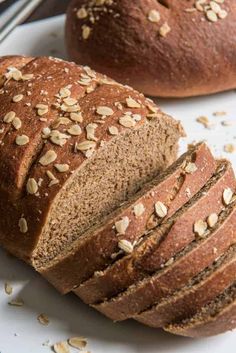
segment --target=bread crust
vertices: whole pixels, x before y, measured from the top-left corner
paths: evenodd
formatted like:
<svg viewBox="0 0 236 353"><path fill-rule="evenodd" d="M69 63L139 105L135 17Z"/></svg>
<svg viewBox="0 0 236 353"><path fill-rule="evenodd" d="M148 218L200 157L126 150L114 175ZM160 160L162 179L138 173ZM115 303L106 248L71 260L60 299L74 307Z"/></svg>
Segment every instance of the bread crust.
<svg viewBox="0 0 236 353"><path fill-rule="evenodd" d="M49 280L60 292L65 293L71 290L85 280L92 276L95 271L100 271L110 264L114 261L112 255L120 253L119 241L126 240L132 243L136 242L142 237L145 232L150 231L152 227L172 216L175 212L203 187L209 178L214 174L216 167L215 161L208 147L203 143L199 144L186 154L186 158L182 157L176 164L176 168L172 166L164 173L164 177L153 180L150 184L145 186L134 200L123 206L113 214L101 226L91 230L77 241L73 249L66 251L66 255L61 255L56 259L52 261L52 265L44 269L38 269L41 274ZM152 225L149 219L154 216L154 206L157 201L161 201L164 205L168 207L168 215L162 219L155 218ZM128 217L129 221L129 225L124 235L118 235L115 226L116 222L121 221L124 217ZM186 173L185 168L187 164L187 160L195 165L198 169L193 173ZM140 204L144 207L144 211L141 216L137 217L134 212L134 206Z"/></svg>
<svg viewBox="0 0 236 353"><path fill-rule="evenodd" d="M104 76L97 74L87 67L81 67L58 59L42 57L38 58L30 58L8 57L1 60L1 68L4 81L0 96L0 106L1 124L3 125L0 154L0 183L1 187L0 210L1 214L7 217L0 217L0 242L10 252L24 260L31 263L34 252L44 228L47 223L51 208L59 193L72 177L72 172L87 163L88 159L81 151L75 151L75 144L86 140L86 126L99 118L94 107L104 105L112 106L114 114L108 117L105 124L101 124L97 130L97 139L95 151L101 148L102 140L105 145L114 138L108 131L109 126L117 126L120 135L128 129L119 123L119 117L128 111L138 114L141 118L135 125L134 129L138 129L152 119L159 119L161 124L164 118L170 130L176 129L176 134L183 135L183 130L179 123L166 116L148 100L142 95L127 87L122 86ZM71 120L66 127L62 124L55 128L54 125L64 113L63 109L67 109L63 104L65 97L59 96L59 90L69 86L70 98L75 99L80 106L84 119L80 124L82 132L79 136L68 136L63 147L42 136L46 129L56 129L58 133L63 133L75 123ZM56 155L56 164L68 163L70 169L64 173L57 172L53 163L42 165L39 160L50 150ZM4 121L5 114L13 111L22 124L19 130L11 124ZM38 184L38 192L31 194L26 191L28 179L34 179ZM130 97L140 102L137 108L128 107L125 100ZM28 143L17 144L16 140L19 135L24 135L24 139L28 137ZM115 102L123 102L125 107L119 110ZM50 186L50 172L54 177L54 183ZM172 151L174 156L176 151ZM14 101L17 97L18 101Z"/></svg>
<svg viewBox="0 0 236 353"><path fill-rule="evenodd" d="M100 72L106 73L120 82L128 84L151 96L170 97L182 97L209 94L236 88L236 48L234 40L236 33L236 5L234 1L226 0L221 4L222 10L226 11L226 17L212 22L205 11L198 11L194 5L197 1L177 0L169 1L139 0L134 2L127 0L119 0L107 1L101 5L89 0L73 0L68 8L66 28L66 43L70 59L78 63L87 64ZM150 11L158 11L160 18L158 22L148 20ZM77 11L82 8L86 8L87 16L78 19ZM162 37L159 32L162 26L167 24L170 31ZM89 29L89 37L83 38L83 29ZM210 4L209 0L202 8ZM94 24L91 18L95 19Z"/></svg>
<svg viewBox="0 0 236 353"><path fill-rule="evenodd" d="M171 265L162 271L157 272L157 274L150 277L146 277L143 281L139 283L120 295L102 303L97 305L93 305L96 309L108 317L115 321L121 321L135 316L163 298L172 294L173 292L182 287L192 278L211 265L214 260L226 252L229 247L235 244L235 235L236 210L234 206L233 210L220 227L214 231L209 237L198 244L191 250L179 258ZM217 254L213 251L214 247L218 249Z"/></svg>
<svg viewBox="0 0 236 353"><path fill-rule="evenodd" d="M234 249L234 254L228 258L217 268L212 273L195 284L192 285L191 283L189 287L184 288L172 296L168 297L156 305L134 317L138 321L151 327L158 328L163 327L173 322L178 322L195 314L204 306L208 304L212 300L219 295L236 280L236 254Z"/></svg>
<svg viewBox="0 0 236 353"><path fill-rule="evenodd" d="M102 272L95 273L93 277L73 291L84 301L89 304L93 304L115 295L127 288L132 284L159 269L170 259L192 242L196 237L194 230L194 223L200 219L205 220L210 214L214 213L219 214L225 206L222 197L224 189L230 187L233 191L235 188L235 180L234 173L229 163L224 173L207 192L201 194L201 197L192 204L180 215L177 214L171 224L167 222L155 230L134 250L132 254L126 256L119 260Z"/></svg>
<svg viewBox="0 0 236 353"><path fill-rule="evenodd" d="M217 335L225 332L231 330L235 329L236 325L236 299L225 306L215 315L206 317L202 320L198 320L192 324L178 325L178 324L165 327L165 330L171 333L194 338L207 337Z"/></svg>

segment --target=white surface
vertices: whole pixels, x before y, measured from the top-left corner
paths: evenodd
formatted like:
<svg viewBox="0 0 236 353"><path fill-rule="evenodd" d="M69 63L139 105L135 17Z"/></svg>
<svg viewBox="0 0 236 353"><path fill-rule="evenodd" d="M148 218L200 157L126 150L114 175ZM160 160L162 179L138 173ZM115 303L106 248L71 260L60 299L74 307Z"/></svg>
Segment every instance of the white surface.
<svg viewBox="0 0 236 353"><path fill-rule="evenodd" d="M50 352L50 348L41 344L49 339L52 344L75 335L88 337L89 345L88 349L93 353L152 353L156 352L165 353L235 353L236 339L236 332L229 333L214 338L199 340L193 340L173 336L158 330L153 330L133 322L114 324L83 304L73 295L62 297L45 281L24 264L6 255L2 250L0 256L0 353L33 353ZM229 127L222 127L220 123L223 120L236 120L236 92L230 92L209 97L181 100L164 100L158 101L166 111L181 119L188 135L188 140L182 144L182 150L189 141L206 139L216 152L216 154L227 156L223 152L223 144L236 142L236 124ZM14 54L37 55L51 55L66 58L63 42L63 17L58 17L53 19L22 26L16 29L0 47L0 55ZM205 115L217 126L212 130L208 130L195 122L196 116ZM24 300L25 305L19 308L9 306L7 301L19 295ZM50 319L50 324L47 328L39 324L36 318L39 313L46 313ZM9 298L4 291L4 284L6 280L12 284L14 289L13 295ZM228 116L220 117L211 116L214 111L226 111ZM233 162L236 168L236 154L227 155Z"/></svg>

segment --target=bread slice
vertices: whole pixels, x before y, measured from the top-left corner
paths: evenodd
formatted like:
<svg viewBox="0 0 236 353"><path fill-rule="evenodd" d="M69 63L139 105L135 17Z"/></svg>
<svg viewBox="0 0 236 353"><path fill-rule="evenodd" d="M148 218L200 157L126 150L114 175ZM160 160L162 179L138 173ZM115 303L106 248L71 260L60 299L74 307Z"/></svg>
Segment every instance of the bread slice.
<svg viewBox="0 0 236 353"><path fill-rule="evenodd" d="M121 85L93 71L87 67L83 67L57 59L41 57L37 58L22 59L23 66L18 66L19 57L11 58L11 64L2 75L3 86L0 97L0 114L7 134L3 136L0 152L0 211L2 216L0 220L0 243L13 254L38 267L58 254L85 231L137 191L145 183L158 174L175 160L179 137L184 134L180 123L161 112L152 102L130 88Z"/></svg>
<svg viewBox="0 0 236 353"><path fill-rule="evenodd" d="M102 224L91 228L87 233L82 236L69 247L64 250L60 255L48 263L42 268L36 269L53 284L57 289L63 293L67 292L77 286L83 281L89 278L96 271L100 271L120 257L124 255L120 247L124 243L132 246L147 232L170 217L184 204L202 188L215 171L216 167L216 163L209 149L203 142L194 146L161 175L156 178L146 185L136 194L114 212L103 219ZM162 218L157 217L154 210L156 202L161 202L168 208L168 212L166 216ZM194 172L188 173L189 166L194 166ZM119 225L122 226L124 221L124 229L120 230L122 234L119 234Z"/></svg>
<svg viewBox="0 0 236 353"><path fill-rule="evenodd" d="M194 231L194 224L199 220L205 220L210 214L214 213L218 214L225 206L223 199L223 191L228 188L235 189L235 179L233 170L229 162L225 161L221 161L215 174L200 191L197 195L196 195L172 217L154 230L148 235L144 237L143 241L134 249L134 251L116 262L103 271L98 272L90 279L73 291L84 301L89 304L97 303L102 301L106 298L110 298L127 288L134 283L139 280L161 268L174 256L183 249L197 237Z"/></svg>
<svg viewBox="0 0 236 353"><path fill-rule="evenodd" d="M236 281L220 295L214 300L210 303L202 308L198 313L190 318L178 323L167 326L165 330L172 333L184 336L195 337L206 337L215 335L223 333L229 330L232 330L236 328Z"/></svg>
<svg viewBox="0 0 236 353"><path fill-rule="evenodd" d="M175 292L173 295L163 299L156 305L134 317L138 321L146 325L157 328L163 327L172 322L179 322L194 315L204 306L214 299L219 295L236 280L236 245L233 245L228 251L217 260L213 264L198 275L189 281L189 283L179 291ZM213 251L217 251L216 247Z"/></svg>
<svg viewBox="0 0 236 353"><path fill-rule="evenodd" d="M225 253L229 247L236 242L235 224L236 220L236 208L234 203L221 212L217 225L212 229L207 232L204 238L198 238L181 252L173 258L171 262L167 263L164 268L151 275L146 274L145 278L130 287L119 295L101 303L92 306L108 317L115 321L121 321L133 317L176 291L184 286L193 278L214 262L217 258ZM213 251L216 247L217 252Z"/></svg>

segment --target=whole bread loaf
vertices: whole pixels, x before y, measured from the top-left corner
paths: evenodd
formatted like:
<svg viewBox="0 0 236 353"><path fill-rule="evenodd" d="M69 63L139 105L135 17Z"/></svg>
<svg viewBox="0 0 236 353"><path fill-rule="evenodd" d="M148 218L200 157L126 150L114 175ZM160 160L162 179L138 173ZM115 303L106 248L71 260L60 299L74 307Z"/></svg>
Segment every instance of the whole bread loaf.
<svg viewBox="0 0 236 353"><path fill-rule="evenodd" d="M178 97L208 94L234 88L236 87L236 48L235 44L236 28L236 1L228 0L215 1L207 0L202 1L192 0L140 0L136 1L124 0L72 0L68 9L66 29L66 40L68 52L71 59L78 63L87 64L99 71L110 75L120 82L130 85L149 95L167 97Z"/></svg>
<svg viewBox="0 0 236 353"><path fill-rule="evenodd" d="M1 141L0 156L0 243L13 254L31 263L44 263L58 254L68 244L80 236L83 232L133 194L146 182L150 180L175 160L179 137L184 134L180 123L161 112L152 102L137 92L93 71L88 67L82 67L58 59L42 57L38 58L6 57L0 60L1 85L0 90L0 137Z"/></svg>

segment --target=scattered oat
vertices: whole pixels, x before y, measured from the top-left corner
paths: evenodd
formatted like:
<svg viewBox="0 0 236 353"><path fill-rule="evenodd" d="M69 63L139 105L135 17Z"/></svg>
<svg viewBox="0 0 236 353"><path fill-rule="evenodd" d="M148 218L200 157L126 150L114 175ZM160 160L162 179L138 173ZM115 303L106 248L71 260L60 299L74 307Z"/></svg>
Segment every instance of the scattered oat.
<svg viewBox="0 0 236 353"><path fill-rule="evenodd" d="M148 15L148 19L150 22L157 23L159 22L161 17L159 12L156 10L150 10L149 14Z"/></svg>
<svg viewBox="0 0 236 353"><path fill-rule="evenodd" d="M9 282L5 282L4 289L5 287L5 292L7 295L11 295L13 291L13 289L10 283Z"/></svg>
<svg viewBox="0 0 236 353"><path fill-rule="evenodd" d="M52 150L47 151L40 159L39 162L42 166L46 166L50 164L56 160L57 156L56 152Z"/></svg>
<svg viewBox="0 0 236 353"><path fill-rule="evenodd" d="M23 94L17 94L19 95L15 95L12 99L12 101L16 103L21 101L24 97Z"/></svg>
<svg viewBox="0 0 236 353"><path fill-rule="evenodd" d="M54 166L57 170L58 172L63 173L68 171L69 169L69 165L67 164L55 164Z"/></svg>
<svg viewBox="0 0 236 353"><path fill-rule="evenodd" d="M70 118L72 121L79 122L79 123L83 122L83 120L82 113L77 113L74 112L70 113Z"/></svg>
<svg viewBox="0 0 236 353"><path fill-rule="evenodd" d="M82 28L82 38L85 40L87 40L91 34L91 30L92 31L90 27L86 25L83 25Z"/></svg>
<svg viewBox="0 0 236 353"><path fill-rule="evenodd" d="M207 221L209 227L211 228L215 226L217 224L218 220L218 215L216 213L212 213L212 214L208 216Z"/></svg>
<svg viewBox="0 0 236 353"><path fill-rule="evenodd" d="M198 168L197 167L195 163L189 162L185 167L185 169L184 169L186 173L191 174L197 171Z"/></svg>
<svg viewBox="0 0 236 353"><path fill-rule="evenodd" d="M55 353L70 353L70 349L67 343L68 342L59 342L55 344L54 343L53 348Z"/></svg>
<svg viewBox="0 0 236 353"><path fill-rule="evenodd" d="M27 233L28 229L28 225L26 219L23 217L22 216L19 220L18 225L21 233Z"/></svg>
<svg viewBox="0 0 236 353"><path fill-rule="evenodd" d="M38 191L38 185L35 179L33 178L29 178L26 185L27 192L32 195L37 193Z"/></svg>
<svg viewBox="0 0 236 353"><path fill-rule="evenodd" d="M37 319L39 322L41 324L45 326L48 326L50 321L49 320L48 316L42 313L43 314L38 315Z"/></svg>
<svg viewBox="0 0 236 353"><path fill-rule="evenodd" d="M133 210L136 217L140 217L145 211L145 207L144 206L142 203L139 203L135 205Z"/></svg>
<svg viewBox="0 0 236 353"><path fill-rule="evenodd" d="M118 243L118 247L126 253L129 254L133 252L134 247L132 243L131 242L124 239L122 241L121 239Z"/></svg>
<svg viewBox="0 0 236 353"><path fill-rule="evenodd" d="M110 116L114 114L114 112L112 108L105 106L99 106L96 111L97 113L98 114L102 116Z"/></svg>
<svg viewBox="0 0 236 353"><path fill-rule="evenodd" d="M119 133L119 131L117 127L115 126L110 126L108 129L109 133L112 135L118 135Z"/></svg>
<svg viewBox="0 0 236 353"><path fill-rule="evenodd" d="M205 232L206 233L208 226L207 222L206 222L202 220L199 220L194 223L194 232L200 237L204 236Z"/></svg>
<svg viewBox="0 0 236 353"><path fill-rule="evenodd" d="M85 19L88 15L88 14L87 10L83 7L82 7L77 11L76 15L78 19Z"/></svg>
<svg viewBox="0 0 236 353"><path fill-rule="evenodd" d="M224 111L217 111L213 113L214 116L219 117L227 115L228 114Z"/></svg>
<svg viewBox="0 0 236 353"><path fill-rule="evenodd" d="M170 26L168 25L169 24L165 22L160 28L159 31L160 36L164 37L168 36L167 35L171 30Z"/></svg>
<svg viewBox="0 0 236 353"><path fill-rule="evenodd" d="M89 140L96 141L98 140L95 135L96 130L98 126L98 125L94 123L91 123L86 126L87 139Z"/></svg>
<svg viewBox="0 0 236 353"><path fill-rule="evenodd" d="M124 235L129 225L130 220L128 220L130 219L126 216L121 219L121 220L116 222L115 225L116 230L119 235Z"/></svg>
<svg viewBox="0 0 236 353"><path fill-rule="evenodd" d="M236 150L236 148L234 144L230 143L225 145L224 146L224 151L227 153L234 153Z"/></svg>
<svg viewBox="0 0 236 353"><path fill-rule="evenodd" d="M167 207L161 202L159 201L155 203L155 211L158 217L163 218L167 215L168 211Z"/></svg>
<svg viewBox="0 0 236 353"><path fill-rule="evenodd" d="M80 350L82 350L87 346L87 342L86 338L82 337L73 337L68 340L69 345L74 348L76 348Z"/></svg>
<svg viewBox="0 0 236 353"><path fill-rule="evenodd" d="M91 141L87 140L82 142L78 144L77 145L77 150L82 151L86 151L90 149L94 149L96 147L96 143L93 141Z"/></svg>
<svg viewBox="0 0 236 353"><path fill-rule="evenodd" d="M16 117L16 113L13 111L8 112L4 117L3 120L5 123L12 123L13 119Z"/></svg>
<svg viewBox="0 0 236 353"><path fill-rule="evenodd" d="M73 125L66 131L71 135L74 136L77 136L81 134L82 132L81 127L77 124Z"/></svg>
<svg viewBox="0 0 236 353"><path fill-rule="evenodd" d="M120 116L119 122L121 125L127 128L129 128L134 127L136 123L134 119L130 116L129 115L125 115L121 117Z"/></svg>
<svg viewBox="0 0 236 353"><path fill-rule="evenodd" d="M223 193L223 200L225 204L225 205L229 205L231 203L233 196L233 192L230 188L226 188Z"/></svg>
<svg viewBox="0 0 236 353"><path fill-rule="evenodd" d="M22 124L22 123L20 119L21 118L15 117L12 122L13 127L17 130L19 130L21 128Z"/></svg>
<svg viewBox="0 0 236 353"><path fill-rule="evenodd" d="M139 103L134 99L132 97L128 97L127 99L126 97L126 103L129 108L139 108L141 107L140 103Z"/></svg>
<svg viewBox="0 0 236 353"><path fill-rule="evenodd" d="M25 135L19 135L21 136L17 136L15 140L16 144L19 146L23 146L29 143L29 137Z"/></svg>
<svg viewBox="0 0 236 353"><path fill-rule="evenodd" d="M19 298L15 299L14 299L7 303L12 306L16 306L20 307L24 305L24 301L22 299Z"/></svg>

